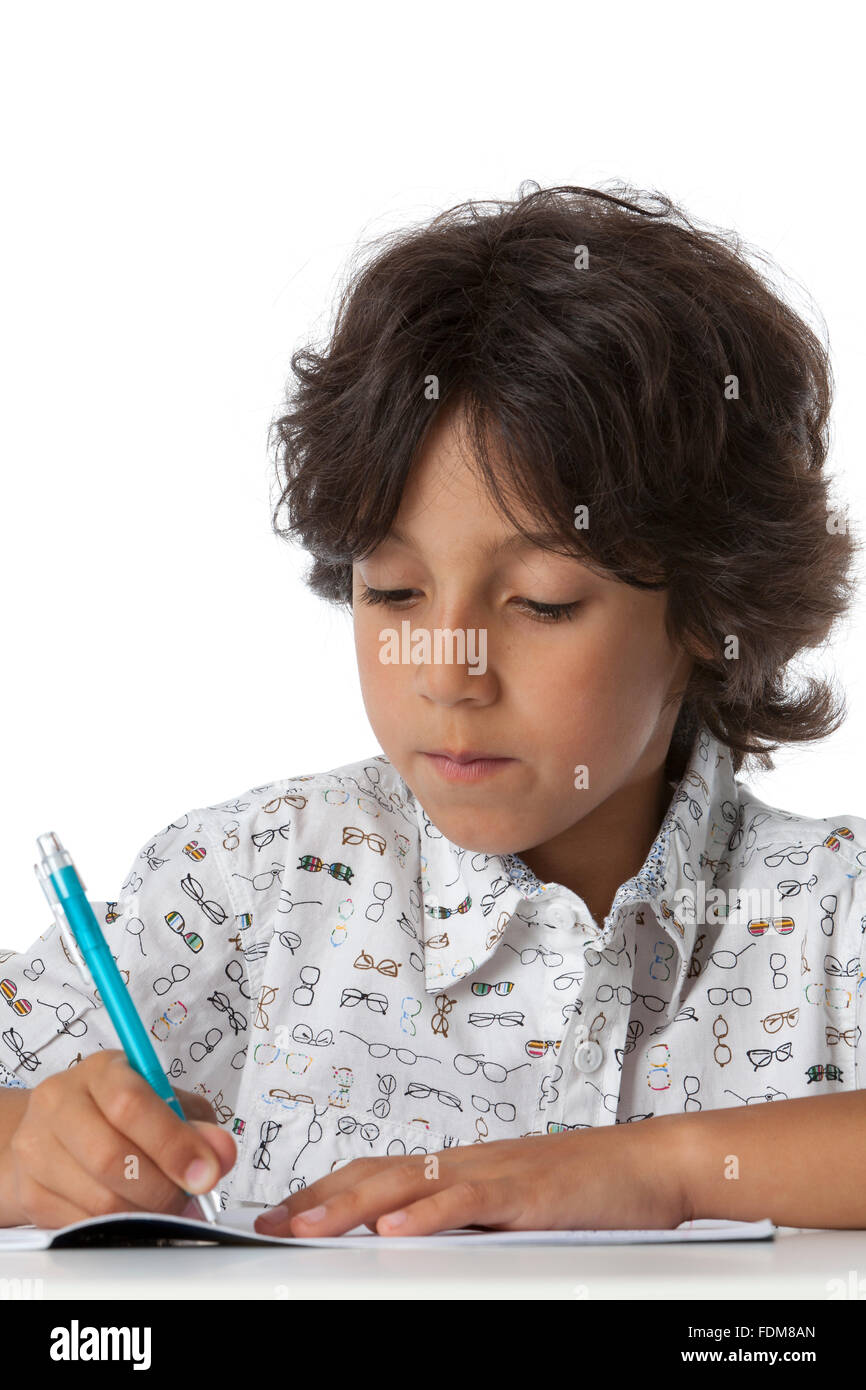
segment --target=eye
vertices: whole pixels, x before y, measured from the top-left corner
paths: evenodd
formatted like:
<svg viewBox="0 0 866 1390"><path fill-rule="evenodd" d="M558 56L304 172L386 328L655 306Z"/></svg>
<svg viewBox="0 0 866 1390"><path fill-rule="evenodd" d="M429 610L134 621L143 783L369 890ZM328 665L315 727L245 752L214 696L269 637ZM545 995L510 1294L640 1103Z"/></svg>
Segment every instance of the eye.
<svg viewBox="0 0 866 1390"><path fill-rule="evenodd" d="M360 595L361 601L370 604L388 604L400 602L411 596L415 591L411 589L386 590L374 589L364 584Z"/></svg>
<svg viewBox="0 0 866 1390"><path fill-rule="evenodd" d="M581 599L575 599L570 603L540 603L533 599L516 599L517 605L521 605L530 611L533 617L542 623L560 623L567 620L581 604ZM361 603L383 603L387 605L394 603L404 603L413 596L417 589L371 589L369 584L364 584L360 595Z"/></svg>
<svg viewBox="0 0 866 1390"><path fill-rule="evenodd" d="M569 619L580 605L580 600L559 604L552 604L520 598L515 601L529 610L534 619L544 622L557 622ZM412 598L416 591L410 588L390 590L374 589L364 583L360 596L361 601L368 604L395 605Z"/></svg>
<svg viewBox="0 0 866 1390"><path fill-rule="evenodd" d="M561 604L552 604L539 602L521 598L515 601L530 610L534 617L542 621L555 622L569 619L580 604L580 600Z"/></svg>

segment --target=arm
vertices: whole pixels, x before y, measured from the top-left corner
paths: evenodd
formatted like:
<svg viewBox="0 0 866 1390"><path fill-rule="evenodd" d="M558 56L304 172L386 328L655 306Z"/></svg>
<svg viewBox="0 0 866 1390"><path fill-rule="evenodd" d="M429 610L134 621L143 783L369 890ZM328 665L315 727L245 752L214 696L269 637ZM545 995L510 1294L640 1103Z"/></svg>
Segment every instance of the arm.
<svg viewBox="0 0 866 1390"><path fill-rule="evenodd" d="M73 1085L81 1064L106 1052L122 1052L117 1032L95 986L85 984L69 956L59 929L53 924L24 951L0 951L4 975L8 975L27 1011L16 1016L14 1033L7 1040L16 1058L0 1065L0 1075L27 1082L25 1086L0 1084L0 1227L29 1223L34 1219L18 1207L14 1194L21 1160L9 1147L21 1124L35 1116L29 1102L48 1078L63 1075ZM208 996L222 982L225 958L215 951L202 963L184 936L167 934L149 924L167 920L165 914L194 896L184 891L183 880L189 874L191 886L215 913L224 894L227 907L220 910L227 917L231 900L224 869L213 868L214 854L200 862L187 858L185 843L200 830L192 812L157 832L135 856L117 897L111 901L91 900L99 922L105 922L107 942L143 1022L159 1040L158 1056L166 1046L170 1024L157 1016L164 1003L154 1005L154 977L162 972L173 974L172 963L181 958L194 971L184 989L189 1002L186 1029L197 1028L196 1018L204 1016ZM205 1113L189 1107L188 1096L197 1104L202 1095L176 1089L187 1116L213 1123L214 1113L209 1101ZM45 1008L32 1007L28 972L34 954L40 958L39 993ZM69 1152L49 1135L61 1176L76 1167ZM141 932L131 933L125 930L126 918L133 915L140 918ZM150 866L144 879L139 871L145 858ZM65 1190L44 1184L66 1201ZM239 1089L240 1073L234 1072L230 1079ZM140 933L145 932L146 948L141 944ZM193 918L200 909L191 905Z"/></svg>
<svg viewBox="0 0 866 1390"><path fill-rule="evenodd" d="M17 1206L10 1195L11 1189L8 1168L9 1145L13 1135L26 1109L30 1092L26 1089L2 1086L0 1090L0 1228L27 1222L28 1218Z"/></svg>
<svg viewBox="0 0 866 1390"><path fill-rule="evenodd" d="M711 1218L750 1221L768 1217L777 1225L813 1228L866 1229L866 1183L862 1180L866 1147L866 1092L859 1091L778 1101L662 1117L668 1131L667 1144L673 1148L689 1219ZM665 1146L658 1159L665 1163Z"/></svg>

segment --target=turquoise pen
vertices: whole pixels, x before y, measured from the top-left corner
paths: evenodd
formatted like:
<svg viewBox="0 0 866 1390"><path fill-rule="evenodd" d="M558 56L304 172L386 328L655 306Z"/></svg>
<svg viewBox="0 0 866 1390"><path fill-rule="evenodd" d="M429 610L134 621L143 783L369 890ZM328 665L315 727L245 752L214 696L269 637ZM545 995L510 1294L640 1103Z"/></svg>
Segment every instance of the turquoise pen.
<svg viewBox="0 0 866 1390"><path fill-rule="evenodd" d="M130 1064L169 1105L181 1119L186 1119L181 1106L170 1085L113 958L69 853L65 850L56 834L52 832L36 838L41 861L34 868L70 954L88 986L98 989ZM187 1194L195 1200L204 1218L214 1223L219 1209L215 1193Z"/></svg>

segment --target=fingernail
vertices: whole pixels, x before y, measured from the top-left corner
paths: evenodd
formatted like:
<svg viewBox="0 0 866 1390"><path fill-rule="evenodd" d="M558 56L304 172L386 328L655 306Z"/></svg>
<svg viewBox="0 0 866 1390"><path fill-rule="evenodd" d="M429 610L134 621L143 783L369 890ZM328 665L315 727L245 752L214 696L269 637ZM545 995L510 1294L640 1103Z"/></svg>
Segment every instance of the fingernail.
<svg viewBox="0 0 866 1390"><path fill-rule="evenodd" d="M188 1192L198 1193L210 1190L216 1181L217 1175L212 1163L202 1159L196 1159L191 1163L186 1172L184 1183Z"/></svg>
<svg viewBox="0 0 866 1390"><path fill-rule="evenodd" d="M288 1213L288 1207L285 1205L280 1205L261 1214L255 1221L255 1226L272 1227L281 1224L285 1219Z"/></svg>
<svg viewBox="0 0 866 1390"><path fill-rule="evenodd" d="M321 1220L324 1216L327 1208L323 1205L319 1205L311 1209L305 1211L299 1214L299 1219L305 1222L313 1223Z"/></svg>
<svg viewBox="0 0 866 1390"><path fill-rule="evenodd" d="M401 1224L407 1219L407 1214L405 1210L401 1210L387 1215L382 1218L384 1225L388 1227L393 1227Z"/></svg>

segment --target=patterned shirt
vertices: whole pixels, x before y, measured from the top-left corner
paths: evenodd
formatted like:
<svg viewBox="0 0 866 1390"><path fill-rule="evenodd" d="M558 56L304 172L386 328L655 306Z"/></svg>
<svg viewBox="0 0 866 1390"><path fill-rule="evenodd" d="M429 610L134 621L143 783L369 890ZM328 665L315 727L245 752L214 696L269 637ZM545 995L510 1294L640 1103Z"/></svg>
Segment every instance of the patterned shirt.
<svg viewBox="0 0 866 1390"><path fill-rule="evenodd" d="M768 806L734 776L730 751L702 728L641 871L620 886L601 926L577 893L555 882L541 883L517 854L493 855L459 848L438 830L391 763L380 754L315 775L291 776L183 815L153 836L137 854L115 900L93 904L119 968L173 1085L205 1095L237 1144L237 1163L220 1185L221 1206L269 1206L359 1156L434 1152L448 1147L859 1088L866 1084L861 1015L866 911L866 819L845 814L815 820ZM1 952L0 1083L28 1087L119 1041L96 990L81 977L54 925L22 953Z"/></svg>

